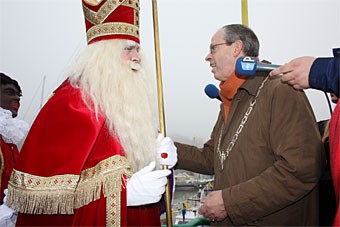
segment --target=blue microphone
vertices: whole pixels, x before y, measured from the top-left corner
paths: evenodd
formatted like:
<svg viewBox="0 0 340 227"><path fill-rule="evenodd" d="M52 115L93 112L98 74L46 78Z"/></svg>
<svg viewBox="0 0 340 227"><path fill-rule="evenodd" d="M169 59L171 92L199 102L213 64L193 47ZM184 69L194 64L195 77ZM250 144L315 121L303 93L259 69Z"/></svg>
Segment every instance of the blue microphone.
<svg viewBox="0 0 340 227"><path fill-rule="evenodd" d="M208 84L205 88L204 90L207 96L212 99L217 99L221 101L221 99L219 95L219 90L216 86L212 84Z"/></svg>
<svg viewBox="0 0 340 227"><path fill-rule="evenodd" d="M257 73L255 72L269 72L279 67L281 65L276 65L263 63L259 62L257 58L253 57L246 56L242 56L238 58L236 64L236 72L238 75L247 76L253 76Z"/></svg>

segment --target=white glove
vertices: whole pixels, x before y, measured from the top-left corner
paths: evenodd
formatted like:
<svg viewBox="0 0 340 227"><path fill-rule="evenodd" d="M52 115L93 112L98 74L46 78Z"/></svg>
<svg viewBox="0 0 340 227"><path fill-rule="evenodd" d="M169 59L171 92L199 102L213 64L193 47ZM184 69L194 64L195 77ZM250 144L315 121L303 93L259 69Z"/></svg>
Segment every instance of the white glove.
<svg viewBox="0 0 340 227"><path fill-rule="evenodd" d="M5 196L3 200L3 204L0 207L0 226L7 227L14 227L15 225L17 216L17 212L14 210L10 208L6 205L6 200L8 192L8 191L7 187L4 191Z"/></svg>
<svg viewBox="0 0 340 227"><path fill-rule="evenodd" d="M8 192L8 188L4 189L4 195L5 195L3 199L3 203L6 203L7 196Z"/></svg>
<svg viewBox="0 0 340 227"><path fill-rule="evenodd" d="M157 149L158 155L160 159L160 164L163 165L167 165L169 169L173 168L176 165L177 161L177 149L174 143L170 137L165 137L161 134L159 132L157 140Z"/></svg>
<svg viewBox="0 0 340 227"><path fill-rule="evenodd" d="M15 226L15 220L17 219L11 220L12 216L16 214L14 210L10 208L9 208L5 203L0 206L0 226L8 227L11 226Z"/></svg>
<svg viewBox="0 0 340 227"><path fill-rule="evenodd" d="M150 164L134 174L132 176L127 182L127 206L135 206L149 204L158 202L161 198L162 194L164 194L165 190L165 186L167 182L167 176L171 174L171 170L157 170L153 171L156 165L154 161L150 163Z"/></svg>

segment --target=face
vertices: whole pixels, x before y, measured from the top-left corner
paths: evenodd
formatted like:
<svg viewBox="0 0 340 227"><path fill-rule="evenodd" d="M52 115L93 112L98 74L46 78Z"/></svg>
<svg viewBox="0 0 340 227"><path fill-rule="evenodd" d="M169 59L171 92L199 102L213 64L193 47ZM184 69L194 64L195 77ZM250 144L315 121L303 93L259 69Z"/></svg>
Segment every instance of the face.
<svg viewBox="0 0 340 227"><path fill-rule="evenodd" d="M130 68L134 71L138 71L140 68L141 58L139 53L140 49L140 48L139 44L131 41L128 41L122 53L122 59L123 63L129 64Z"/></svg>
<svg viewBox="0 0 340 227"><path fill-rule="evenodd" d="M4 84L0 86L1 94L0 92L1 102L1 107L5 109L9 110L12 112L12 116L13 118L17 116L20 105L20 93L18 89L12 84Z"/></svg>
<svg viewBox="0 0 340 227"><path fill-rule="evenodd" d="M235 52L235 48L237 47L236 43L230 44L232 45L227 45L225 40L223 38L223 31L219 29L214 35L211 40L210 49L210 53L206 56L205 60L209 62L212 69L211 71L214 75L215 80L224 81L234 72L237 58L239 56L237 52Z"/></svg>

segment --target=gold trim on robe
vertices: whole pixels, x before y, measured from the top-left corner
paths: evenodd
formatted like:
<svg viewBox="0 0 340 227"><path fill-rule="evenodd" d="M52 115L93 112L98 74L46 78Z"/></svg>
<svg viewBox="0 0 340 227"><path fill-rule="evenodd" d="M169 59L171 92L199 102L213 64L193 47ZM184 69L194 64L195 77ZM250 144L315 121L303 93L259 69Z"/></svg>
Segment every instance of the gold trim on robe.
<svg viewBox="0 0 340 227"><path fill-rule="evenodd" d="M125 185L122 185L124 174L127 178L131 176L130 167L127 158L116 155L99 162L96 166L82 171L80 175L70 174L66 174L47 177L38 176L18 171L14 169L8 187L11 191L7 198L7 203L18 212L30 214L73 214L75 209L82 207L100 198L100 193L103 192L105 198L116 198L115 202L116 206L115 210L107 210L107 214L111 213L110 215L114 213L119 214L120 204L120 192ZM111 217L117 222L117 218Z"/></svg>
<svg viewBox="0 0 340 227"><path fill-rule="evenodd" d="M107 227L116 226L121 226L121 203L120 204L121 198L121 193L119 192L115 193L113 193L106 198L106 225Z"/></svg>

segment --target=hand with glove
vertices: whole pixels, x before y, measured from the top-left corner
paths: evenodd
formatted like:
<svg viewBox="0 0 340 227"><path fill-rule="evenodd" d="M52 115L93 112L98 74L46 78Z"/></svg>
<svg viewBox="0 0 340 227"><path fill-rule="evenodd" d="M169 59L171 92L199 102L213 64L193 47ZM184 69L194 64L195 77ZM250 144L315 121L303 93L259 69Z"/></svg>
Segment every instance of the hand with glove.
<svg viewBox="0 0 340 227"><path fill-rule="evenodd" d="M3 200L3 204L0 207L0 226L13 227L15 226L16 218L16 214L17 214L13 209L9 208L6 204L6 199L8 191L6 188L4 191L5 196Z"/></svg>
<svg viewBox="0 0 340 227"><path fill-rule="evenodd" d="M131 178L127 180L127 206L136 206L154 203L158 202L161 198L162 195L165 191L165 186L167 182L167 176L172 172L169 170L154 170L155 166L155 162L151 162L150 164L139 171L133 174Z"/></svg>
<svg viewBox="0 0 340 227"><path fill-rule="evenodd" d="M3 199L3 203L6 203L7 196L8 192L8 188L4 189L4 195L5 195Z"/></svg>
<svg viewBox="0 0 340 227"><path fill-rule="evenodd" d="M165 137L161 134L159 132L157 140L157 150L160 160L160 164L163 165L167 165L169 169L173 168L176 165L177 161L177 149L174 143L170 137Z"/></svg>
<svg viewBox="0 0 340 227"><path fill-rule="evenodd" d="M5 203L0 206L0 226L15 226L15 219L13 222L12 217L14 214L15 216L15 212L14 210L10 208L9 208Z"/></svg>

